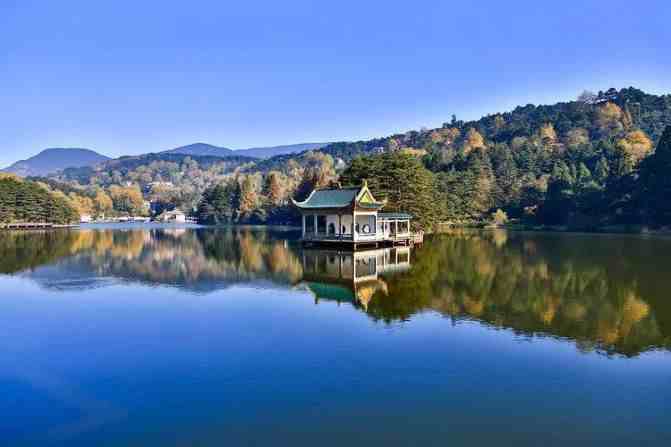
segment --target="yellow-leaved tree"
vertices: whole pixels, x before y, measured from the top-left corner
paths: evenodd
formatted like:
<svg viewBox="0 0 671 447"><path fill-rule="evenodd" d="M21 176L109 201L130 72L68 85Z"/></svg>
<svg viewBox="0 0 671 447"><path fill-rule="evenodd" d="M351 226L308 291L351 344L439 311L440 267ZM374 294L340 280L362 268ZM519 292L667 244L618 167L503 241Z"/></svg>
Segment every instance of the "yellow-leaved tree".
<svg viewBox="0 0 671 447"><path fill-rule="evenodd" d="M643 130L635 130L630 132L629 132L617 142L617 147L623 154L630 168L635 166L652 151L653 144L651 140Z"/></svg>
<svg viewBox="0 0 671 447"><path fill-rule="evenodd" d="M474 128L470 128L466 134L463 145L463 151L466 156L472 151L478 148L484 148L485 144L483 136Z"/></svg>

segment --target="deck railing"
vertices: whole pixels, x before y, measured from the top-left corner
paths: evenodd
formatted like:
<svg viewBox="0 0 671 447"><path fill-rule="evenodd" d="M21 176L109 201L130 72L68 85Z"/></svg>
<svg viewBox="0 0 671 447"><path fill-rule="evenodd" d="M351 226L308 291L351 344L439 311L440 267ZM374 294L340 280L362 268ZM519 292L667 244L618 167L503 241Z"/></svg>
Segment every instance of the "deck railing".
<svg viewBox="0 0 671 447"><path fill-rule="evenodd" d="M303 238L304 240L325 241L349 241L353 240L352 234L343 234L323 233L319 233L306 233Z"/></svg>

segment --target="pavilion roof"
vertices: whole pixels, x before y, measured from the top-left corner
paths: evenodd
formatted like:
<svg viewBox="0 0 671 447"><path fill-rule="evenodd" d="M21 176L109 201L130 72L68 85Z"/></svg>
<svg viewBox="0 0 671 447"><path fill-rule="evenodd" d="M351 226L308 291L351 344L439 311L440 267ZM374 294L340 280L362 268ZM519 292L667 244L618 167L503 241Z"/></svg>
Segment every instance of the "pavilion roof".
<svg viewBox="0 0 671 447"><path fill-rule="evenodd" d="M384 206L384 202L377 202L372 196L365 181L363 186L351 188L338 188L316 189L302 202L292 201L299 209L329 209L346 208L352 206L356 203L359 206L374 209L378 209ZM368 199L362 200L365 195Z"/></svg>

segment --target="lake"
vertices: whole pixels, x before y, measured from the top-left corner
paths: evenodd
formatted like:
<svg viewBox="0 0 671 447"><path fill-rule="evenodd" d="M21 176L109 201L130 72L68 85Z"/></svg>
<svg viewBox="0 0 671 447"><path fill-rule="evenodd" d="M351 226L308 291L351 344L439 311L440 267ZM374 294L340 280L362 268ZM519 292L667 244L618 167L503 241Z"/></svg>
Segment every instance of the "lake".
<svg viewBox="0 0 671 447"><path fill-rule="evenodd" d="M372 250L354 253L300 248L295 232L245 228L210 228L96 227L70 231L0 233L0 444L4 446L266 446L449 446L671 445L671 239L634 236L492 232L464 232L428 237L422 247Z"/></svg>

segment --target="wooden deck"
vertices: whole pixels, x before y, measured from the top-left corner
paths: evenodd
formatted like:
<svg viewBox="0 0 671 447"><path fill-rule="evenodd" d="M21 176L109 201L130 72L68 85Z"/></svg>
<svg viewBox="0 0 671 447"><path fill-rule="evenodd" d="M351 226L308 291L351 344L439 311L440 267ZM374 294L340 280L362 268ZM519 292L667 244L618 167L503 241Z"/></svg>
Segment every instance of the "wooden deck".
<svg viewBox="0 0 671 447"><path fill-rule="evenodd" d="M357 234L356 241L351 234L346 234L342 235L336 234L326 234L322 233L314 234L306 234L302 239L303 243L310 246L321 245L345 245L356 250L359 247L375 247L422 244L423 239L423 232L418 233L409 233L397 235L386 235L377 233L365 234Z"/></svg>
<svg viewBox="0 0 671 447"><path fill-rule="evenodd" d="M71 228L76 228L80 226L78 224L74 224L66 225L62 224L46 223L24 222L18 223L0 223L0 229L9 230L20 230L43 229L48 229Z"/></svg>

